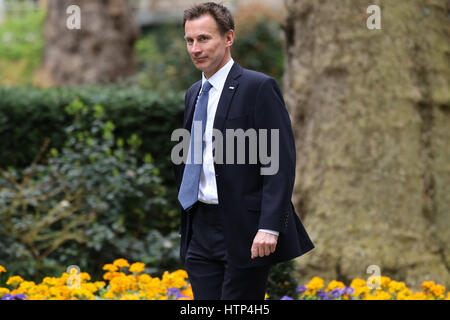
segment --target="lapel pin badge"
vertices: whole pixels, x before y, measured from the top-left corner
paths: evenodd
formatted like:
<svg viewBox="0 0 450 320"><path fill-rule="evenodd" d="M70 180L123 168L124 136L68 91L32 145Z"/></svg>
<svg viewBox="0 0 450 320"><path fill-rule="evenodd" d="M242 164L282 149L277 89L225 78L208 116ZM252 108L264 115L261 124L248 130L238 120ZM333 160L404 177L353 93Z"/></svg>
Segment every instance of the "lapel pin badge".
<svg viewBox="0 0 450 320"><path fill-rule="evenodd" d="M229 89L234 90L235 87L231 86L230 85Z"/></svg>

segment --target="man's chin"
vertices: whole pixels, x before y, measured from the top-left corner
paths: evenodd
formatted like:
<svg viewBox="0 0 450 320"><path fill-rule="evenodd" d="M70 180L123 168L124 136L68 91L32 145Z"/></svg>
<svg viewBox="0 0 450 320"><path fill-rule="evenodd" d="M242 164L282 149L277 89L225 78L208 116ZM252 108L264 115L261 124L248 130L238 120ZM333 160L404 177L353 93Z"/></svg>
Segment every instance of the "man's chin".
<svg viewBox="0 0 450 320"><path fill-rule="evenodd" d="M195 61L194 64L196 67L198 69L204 72L207 68L207 64L204 62L199 62Z"/></svg>

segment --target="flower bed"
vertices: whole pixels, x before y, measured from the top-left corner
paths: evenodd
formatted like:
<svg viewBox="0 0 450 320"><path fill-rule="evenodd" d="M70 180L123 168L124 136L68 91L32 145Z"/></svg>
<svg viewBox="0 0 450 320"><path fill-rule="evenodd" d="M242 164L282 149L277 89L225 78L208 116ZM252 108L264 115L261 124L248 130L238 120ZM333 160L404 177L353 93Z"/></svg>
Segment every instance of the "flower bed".
<svg viewBox="0 0 450 320"><path fill-rule="evenodd" d="M422 287L423 291L415 292L408 288L405 283L392 280L389 277L381 276L380 279L379 287L370 288L367 284L366 280L358 278L353 279L351 283L347 288L343 282L333 280L326 285L323 279L316 277L312 278L307 285L298 287L297 290L300 300L445 300L450 300L450 291L445 295L445 287L432 281L426 281L422 283ZM293 300L291 297L285 296L281 300Z"/></svg>
<svg viewBox="0 0 450 320"><path fill-rule="evenodd" d="M102 278L106 281L98 281L92 282L89 274L83 272L78 274L76 269L71 269L71 273L64 273L59 277L45 277L39 285L31 281L26 281L17 275L9 277L6 283L7 287L0 287L0 300L11 300L25 299L34 300L188 300L193 299L193 295L186 271L182 270L177 270L171 273L166 271L161 278L152 277L144 272L145 266L142 262L137 262L130 265L128 261L122 258L103 266L105 273ZM354 279L348 288L341 282L333 280L326 285L323 279L315 277L304 286L298 286L299 300L406 300L411 299L415 300L442 299L450 300L450 292L445 293L445 287L428 280L422 283L422 291L413 293L403 282L398 282L386 277L380 277L380 289L370 289L364 279ZM4 267L0 265L0 273L7 271ZM286 295L282 300L294 300Z"/></svg>

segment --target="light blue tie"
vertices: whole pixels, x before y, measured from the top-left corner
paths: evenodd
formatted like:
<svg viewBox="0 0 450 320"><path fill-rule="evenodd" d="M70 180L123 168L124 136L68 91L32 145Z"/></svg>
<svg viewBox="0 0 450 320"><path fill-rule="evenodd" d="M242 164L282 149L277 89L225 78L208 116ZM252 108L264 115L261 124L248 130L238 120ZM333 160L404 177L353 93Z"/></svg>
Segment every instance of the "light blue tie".
<svg viewBox="0 0 450 320"><path fill-rule="evenodd" d="M203 136L205 131L207 116L207 111L209 91L213 86L207 81L204 83L195 108L191 131L190 146L188 155L190 155L185 166L182 180L178 196L178 199L183 208L186 210L192 206L198 199L198 195L200 176L202 168L204 143L203 140ZM201 123L201 135L199 129Z"/></svg>

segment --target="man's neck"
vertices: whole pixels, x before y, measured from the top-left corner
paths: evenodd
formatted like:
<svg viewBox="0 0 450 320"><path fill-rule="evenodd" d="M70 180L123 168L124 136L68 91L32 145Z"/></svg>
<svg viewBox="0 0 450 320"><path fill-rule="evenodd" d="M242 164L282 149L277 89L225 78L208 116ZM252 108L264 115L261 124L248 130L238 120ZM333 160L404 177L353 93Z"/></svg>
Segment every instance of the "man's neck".
<svg viewBox="0 0 450 320"><path fill-rule="evenodd" d="M227 54L219 65L215 70L215 71L210 74L208 74L204 72L204 75L207 80L210 78L228 63L231 59L231 55Z"/></svg>

